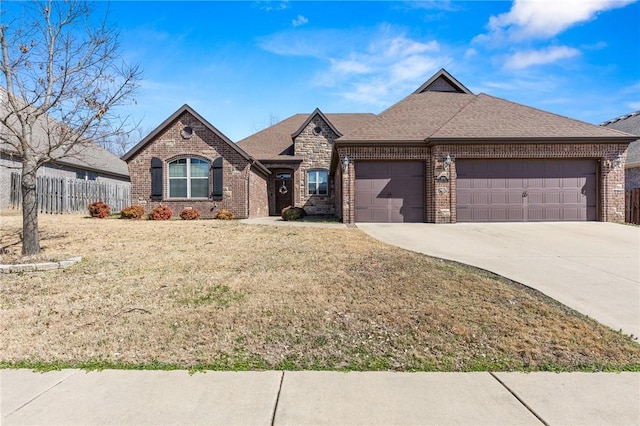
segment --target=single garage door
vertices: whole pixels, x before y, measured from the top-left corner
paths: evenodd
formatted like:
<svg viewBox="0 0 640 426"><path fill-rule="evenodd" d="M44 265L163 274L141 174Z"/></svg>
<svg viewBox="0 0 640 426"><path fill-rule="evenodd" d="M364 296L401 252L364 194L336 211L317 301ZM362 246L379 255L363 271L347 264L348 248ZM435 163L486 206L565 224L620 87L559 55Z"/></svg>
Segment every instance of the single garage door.
<svg viewBox="0 0 640 426"><path fill-rule="evenodd" d="M424 222L424 166L422 162L411 162L400 161L396 162L355 162L356 179L355 186L355 222Z"/></svg>
<svg viewBox="0 0 640 426"><path fill-rule="evenodd" d="M457 181L457 222L545 221L579 221L596 220L596 161L585 159L552 160L548 159L488 160L472 160L460 159L456 161Z"/></svg>

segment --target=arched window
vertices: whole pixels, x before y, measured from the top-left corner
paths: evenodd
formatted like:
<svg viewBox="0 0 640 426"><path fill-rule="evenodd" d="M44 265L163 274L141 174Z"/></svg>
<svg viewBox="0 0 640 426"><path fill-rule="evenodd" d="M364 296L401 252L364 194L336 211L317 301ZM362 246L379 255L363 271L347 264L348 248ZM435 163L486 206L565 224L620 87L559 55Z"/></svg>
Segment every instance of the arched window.
<svg viewBox="0 0 640 426"><path fill-rule="evenodd" d="M307 195L328 195L329 183L327 170L312 170L307 172Z"/></svg>
<svg viewBox="0 0 640 426"><path fill-rule="evenodd" d="M182 158L169 163L169 171L168 175L169 183L169 198L208 198L209 194L209 162L196 158Z"/></svg>

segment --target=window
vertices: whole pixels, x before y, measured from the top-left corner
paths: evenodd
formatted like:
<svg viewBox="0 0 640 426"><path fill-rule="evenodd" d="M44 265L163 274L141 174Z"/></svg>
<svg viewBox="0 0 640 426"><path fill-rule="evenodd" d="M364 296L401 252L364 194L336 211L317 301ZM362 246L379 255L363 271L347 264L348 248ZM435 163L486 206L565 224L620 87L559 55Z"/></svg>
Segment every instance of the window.
<svg viewBox="0 0 640 426"><path fill-rule="evenodd" d="M209 163L203 160L195 158L182 158L169 163L169 198L208 198L209 186Z"/></svg>
<svg viewBox="0 0 640 426"><path fill-rule="evenodd" d="M328 170L312 170L307 173L307 191L308 195L328 195Z"/></svg>

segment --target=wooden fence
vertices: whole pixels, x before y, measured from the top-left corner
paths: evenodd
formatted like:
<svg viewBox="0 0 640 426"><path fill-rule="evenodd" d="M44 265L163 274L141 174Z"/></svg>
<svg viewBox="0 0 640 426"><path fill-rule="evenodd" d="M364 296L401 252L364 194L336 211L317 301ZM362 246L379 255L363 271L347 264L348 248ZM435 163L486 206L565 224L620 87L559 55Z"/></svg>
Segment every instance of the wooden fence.
<svg viewBox="0 0 640 426"><path fill-rule="evenodd" d="M87 212L88 205L97 201L103 201L111 207L112 212L117 212L131 204L130 185L101 182L67 178L39 176L37 180L37 187L38 209L40 213L72 213ZM22 206L21 185L21 174L12 172L11 177L10 202L12 207L18 209Z"/></svg>
<svg viewBox="0 0 640 426"><path fill-rule="evenodd" d="M626 191L625 196L625 222L630 223L636 224L640 224L640 187L632 190Z"/></svg>

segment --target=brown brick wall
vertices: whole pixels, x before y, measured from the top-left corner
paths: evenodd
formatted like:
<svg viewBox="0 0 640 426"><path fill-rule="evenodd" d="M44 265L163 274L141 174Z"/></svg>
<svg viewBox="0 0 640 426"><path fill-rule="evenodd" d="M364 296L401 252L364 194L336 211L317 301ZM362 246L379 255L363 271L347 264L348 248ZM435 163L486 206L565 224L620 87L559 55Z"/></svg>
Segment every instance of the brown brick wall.
<svg viewBox="0 0 640 426"><path fill-rule="evenodd" d="M264 217L269 216L268 206L267 177L262 174L252 170L249 175L249 218Z"/></svg>
<svg viewBox="0 0 640 426"><path fill-rule="evenodd" d="M303 207L308 214L335 214L335 179L329 175L329 192L328 196L307 195L307 172L311 170L325 170L329 172L332 157L333 143L337 136L318 114L317 114L294 140L294 150L295 156L305 158L294 174L294 186L296 186L294 197L295 206ZM317 126L323 130L318 134L313 133Z"/></svg>
<svg viewBox="0 0 640 426"><path fill-rule="evenodd" d="M341 167L345 156L349 158L349 164L347 172L342 175L341 195L342 207L341 215L343 223L354 223L355 221L355 202L355 167L354 162L365 160L422 160L426 162L425 173L425 222L429 219L429 211L428 204L431 193L432 171L427 160L429 159L430 151L430 147L338 147L338 153Z"/></svg>
<svg viewBox="0 0 640 426"><path fill-rule="evenodd" d="M366 160L425 160L425 221L433 223L456 223L456 182L455 159L468 158L589 158L599 161L599 180L598 184L599 202L599 217L601 221L619 222L624 220L624 198L625 176L623 166L626 154L627 144L500 144L438 145L430 147L339 147L338 152L341 161L346 155L351 161ZM344 223L354 223L355 213L350 207L355 203L355 170L352 162L342 181L342 199L343 208L342 215ZM450 166L446 167L443 160L448 153L454 160ZM447 176L450 182L436 182L437 176Z"/></svg>
<svg viewBox="0 0 640 426"><path fill-rule="evenodd" d="M219 209L229 209L239 218L249 217L247 190L249 186L250 166L249 162L226 142L188 112L184 112L157 134L155 138L137 152L128 162L132 188L132 204L142 204L147 212L159 205L169 205L177 216L186 207L199 209L202 218L212 218ZM219 156L223 157L223 200L205 199L169 199L167 186L168 162L188 156L203 159L210 163ZM151 201L151 173L150 169L152 156L163 160L164 188L162 201ZM181 137L181 131L186 125L193 128L193 135L188 139ZM260 211L259 203L264 202L261 195L257 193L254 211ZM211 174L209 193L213 192ZM256 180L253 185L258 187L260 180ZM266 203L262 208L266 210Z"/></svg>
<svg viewBox="0 0 640 426"><path fill-rule="evenodd" d="M437 145L432 148L432 162L438 175L438 170L442 170L442 160L448 153L454 160L450 168L451 178L449 191L440 193L436 188L435 223L456 223L455 159L465 158L542 158L581 158L599 160L600 172L598 185L599 201L599 217L601 221L619 222L624 220L624 175L623 166L626 154L626 144L568 144L535 144L467 145ZM448 208L450 209L450 219L442 212ZM436 187L442 187L446 185L436 183Z"/></svg>

